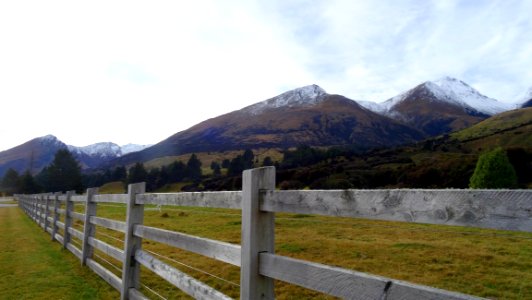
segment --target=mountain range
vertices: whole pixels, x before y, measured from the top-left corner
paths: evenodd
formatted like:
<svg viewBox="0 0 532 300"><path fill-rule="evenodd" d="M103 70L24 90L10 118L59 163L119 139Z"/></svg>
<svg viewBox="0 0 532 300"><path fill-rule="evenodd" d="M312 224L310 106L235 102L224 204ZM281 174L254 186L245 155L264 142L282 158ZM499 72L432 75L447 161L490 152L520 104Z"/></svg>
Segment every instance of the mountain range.
<svg viewBox="0 0 532 300"><path fill-rule="evenodd" d="M144 162L160 157L173 156L194 152L237 150L249 148L287 148L300 145L319 146L346 146L363 149L387 147L410 143L472 126L493 115L512 109L512 105L505 104L483 95L462 81L447 76L438 80L425 82L381 103L353 100L340 95L329 94L318 85L311 85L292 90L253 105L207 120L175 134L152 146L121 146L111 143L100 143L85 147L68 146L52 136L38 138L0 153L0 176L10 167L19 171L31 168L34 173L49 163L58 149L67 148L77 157L84 169L96 168L102 166L128 165L137 162ZM532 99L532 88L519 100L522 107L530 106Z"/></svg>
<svg viewBox="0 0 532 300"><path fill-rule="evenodd" d="M110 142L104 143L99 143L82 147L71 146L64 143L51 134L33 139L25 143L10 149L0 152L0 177L11 167L19 173L29 170L33 173L39 172L44 167L50 164L53 160L55 153L61 149L68 149L77 159L83 169L89 169L98 167L107 162L129 153L142 150L150 145L139 145L131 144L120 146Z"/></svg>

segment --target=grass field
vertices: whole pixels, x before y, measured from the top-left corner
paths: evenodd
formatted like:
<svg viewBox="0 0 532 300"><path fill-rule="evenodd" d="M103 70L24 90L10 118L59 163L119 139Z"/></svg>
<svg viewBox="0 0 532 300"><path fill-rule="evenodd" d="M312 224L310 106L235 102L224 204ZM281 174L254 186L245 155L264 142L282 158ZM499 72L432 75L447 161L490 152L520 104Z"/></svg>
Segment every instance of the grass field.
<svg viewBox="0 0 532 300"><path fill-rule="evenodd" d="M512 232L450 226L443 226L327 217L296 214L276 214L276 252L283 255L369 273L478 296L497 299L532 299L532 233ZM238 244L240 240L241 219L239 210L163 206L159 208L151 206L145 208L145 224L151 226ZM151 252L160 259L235 298L239 297L239 268L155 242L143 240L143 248ZM31 260L43 266L57 263L56 256L67 260L67 266L86 275L89 269L79 270L79 262L72 254L60 249L58 244L49 241L49 236L28 219L24 219L23 226L32 227L32 234L26 238L18 241L20 249L45 247L41 255ZM188 297L143 267L141 272L142 292L152 299L158 298L149 288L167 299L184 299ZM276 299L329 299L333 298L309 290L280 282L276 282ZM125 221L125 206L117 204L99 204L97 216ZM122 249L123 234L99 227L96 231L96 237ZM120 274L121 264L97 250L95 259L111 271ZM22 262L15 262L13 252L10 258L2 256L0 269L5 270L5 264L10 263L13 270ZM101 289L105 283L101 281L95 297L102 299L108 298ZM71 276L65 278L59 277L52 281L63 282L68 289ZM83 213L84 206L78 203L76 210ZM75 226L82 231L82 222L76 221ZM28 283L20 284L25 287L32 285ZM5 223L4 216L0 216L1 221Z"/></svg>
<svg viewBox="0 0 532 300"><path fill-rule="evenodd" d="M60 244L51 242L49 237L17 207L0 208L0 299L116 299L120 296L115 290L104 282L94 273L85 267L81 267L79 261L68 250L62 250Z"/></svg>
<svg viewBox="0 0 532 300"><path fill-rule="evenodd" d="M283 255L336 266L488 298L507 299L532 299L532 234L459 227L376 221L291 214L276 214L276 252ZM146 208L145 217L146 225L238 244L240 243L240 211L218 209L163 206L160 211L153 207ZM161 259L233 297L238 298L239 269L235 267L157 243L145 240L143 248L160 255ZM277 281L276 294L278 299L332 299L324 295ZM141 276L144 283L168 299L182 299L185 295L144 269ZM98 215L124 221L125 209L117 204L99 208ZM123 235L99 227L96 237L122 248L118 239L123 239ZM150 291L144 290L145 294L157 298ZM100 257L110 261L103 253L99 253ZM113 262L115 266L121 267L118 262Z"/></svg>

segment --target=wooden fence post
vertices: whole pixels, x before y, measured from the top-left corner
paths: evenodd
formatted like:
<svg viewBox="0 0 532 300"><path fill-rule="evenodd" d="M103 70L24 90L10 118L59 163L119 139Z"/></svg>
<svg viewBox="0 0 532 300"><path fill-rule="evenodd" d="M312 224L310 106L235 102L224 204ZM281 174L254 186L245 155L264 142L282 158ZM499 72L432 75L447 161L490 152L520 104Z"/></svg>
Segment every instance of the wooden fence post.
<svg viewBox="0 0 532 300"><path fill-rule="evenodd" d="M265 167L256 169L247 170L243 172L242 195L242 227L241 250L241 277L240 298L245 300L274 299L274 288L273 279L263 276L259 274L259 253L263 252L274 253L274 226L275 214L271 212L264 212L260 211L259 202L259 192L262 190L271 190L275 189L275 167Z"/></svg>
<svg viewBox="0 0 532 300"><path fill-rule="evenodd" d="M71 200L72 195L75 192L71 191L67 191L66 195L65 210L65 224L63 242L63 248L66 249L68 244L71 240L71 236L69 230L69 229L72 225L72 219L71 214L74 210L74 206L72 201Z"/></svg>
<svg viewBox="0 0 532 300"><path fill-rule="evenodd" d="M91 200L93 200L94 195L98 193L98 188L87 188L86 204L85 213L84 234L82 246L82 256L81 263L85 266L87 258L91 258L93 254L93 249L89 242L89 237L93 237L95 234L95 225L90 223L90 216L96 216L97 204Z"/></svg>
<svg viewBox="0 0 532 300"><path fill-rule="evenodd" d="M135 225L143 225L144 206L142 205L135 204L136 195L141 194L145 192L145 183L137 183L128 185L128 199L127 206L126 227L124 249L124 258L122 274L122 282L121 299L124 300L129 298L129 290L132 288L139 289L140 285L140 264L135 260L134 256L136 250L140 250L142 245L142 239L133 235Z"/></svg>
<svg viewBox="0 0 532 300"><path fill-rule="evenodd" d="M44 206L44 230L46 233L49 226L49 222L48 218L50 214L49 212L50 202L50 194L49 193L45 195Z"/></svg>
<svg viewBox="0 0 532 300"><path fill-rule="evenodd" d="M59 216L58 211L60 202L59 201L59 197L62 193L60 192L58 192L54 194L54 199L53 214L54 214L53 218L52 231L51 236L51 240L54 241L55 240L55 236L57 232L58 229L57 222L59 220Z"/></svg>
<svg viewBox="0 0 532 300"><path fill-rule="evenodd" d="M41 197L40 212L41 221L42 221L40 225L46 232L46 212L45 214L46 202L47 195L45 192Z"/></svg>

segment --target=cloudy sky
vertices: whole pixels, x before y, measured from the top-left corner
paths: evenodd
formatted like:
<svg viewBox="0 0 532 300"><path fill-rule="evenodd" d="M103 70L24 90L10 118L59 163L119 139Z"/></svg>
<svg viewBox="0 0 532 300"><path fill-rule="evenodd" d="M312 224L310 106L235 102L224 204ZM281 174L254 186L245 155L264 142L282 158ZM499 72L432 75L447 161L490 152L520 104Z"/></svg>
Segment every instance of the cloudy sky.
<svg viewBox="0 0 532 300"><path fill-rule="evenodd" d="M374 1L358 0L285 0L241 1L233 0L157 1L31 1L0 1L0 150L5 150L35 137L52 134L68 144L82 146L97 142L110 141L120 144L133 143L143 144L156 143L199 122L269 98L293 88L315 83L330 93L341 94L355 100L383 101L422 82L449 75L463 80L487 96L510 103L532 86L532 0L502 0L498 1L392 0Z"/></svg>

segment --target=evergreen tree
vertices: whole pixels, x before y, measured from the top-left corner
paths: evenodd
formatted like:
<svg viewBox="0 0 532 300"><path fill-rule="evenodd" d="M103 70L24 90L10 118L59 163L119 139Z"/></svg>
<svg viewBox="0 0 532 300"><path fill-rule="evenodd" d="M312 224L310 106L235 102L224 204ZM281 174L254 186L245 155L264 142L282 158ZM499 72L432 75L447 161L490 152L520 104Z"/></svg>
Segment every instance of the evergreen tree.
<svg viewBox="0 0 532 300"><path fill-rule="evenodd" d="M262 166L273 166L274 164L274 163L270 156L266 156L268 157L265 157L263 161Z"/></svg>
<svg viewBox="0 0 532 300"><path fill-rule="evenodd" d="M20 180L19 174L14 169L10 168L9 168L5 174L1 182L1 187L3 192L9 195L11 195L15 194L19 192Z"/></svg>
<svg viewBox="0 0 532 300"><path fill-rule="evenodd" d="M20 193L29 194L33 194L41 192L41 188L35 180L34 178L28 170L21 176L20 181Z"/></svg>
<svg viewBox="0 0 532 300"><path fill-rule="evenodd" d="M128 173L127 182L130 184L136 183L145 182L147 181L148 173L144 167L143 163L137 162L135 165L130 168Z"/></svg>
<svg viewBox="0 0 532 300"><path fill-rule="evenodd" d="M125 182L127 179L127 171L125 167L123 166L117 166L113 171L111 177L112 177L111 180L114 181L120 181Z"/></svg>
<svg viewBox="0 0 532 300"><path fill-rule="evenodd" d="M502 148L498 147L498 148L480 155L474 172L470 180L470 188L487 188L491 189L510 188L515 188L517 185L517 175L505 152Z"/></svg>
<svg viewBox="0 0 532 300"><path fill-rule="evenodd" d="M201 165L202 165L200 160L199 160L195 154L192 154L186 165L186 169L185 174L186 172L186 177L193 181L197 181L197 180L201 179L202 174Z"/></svg>
<svg viewBox="0 0 532 300"><path fill-rule="evenodd" d="M225 169L229 168L230 164L230 160L228 159L224 159L222 162L221 167L223 168L227 168Z"/></svg>
<svg viewBox="0 0 532 300"><path fill-rule="evenodd" d="M174 183L179 182L183 180L185 176L185 171L186 167L184 163L180 161L175 161L175 162L169 165L167 170L168 172L168 179L167 183Z"/></svg>
<svg viewBox="0 0 532 300"><path fill-rule="evenodd" d="M221 168L219 163L213 161L211 164L210 168L213 170L213 174L214 176L218 176L221 175Z"/></svg>
<svg viewBox="0 0 532 300"><path fill-rule="evenodd" d="M62 149L57 151L51 164L42 171L45 182L45 186L44 187L47 192L54 192L74 190L80 193L83 189L82 183L81 168L77 161L67 149Z"/></svg>

